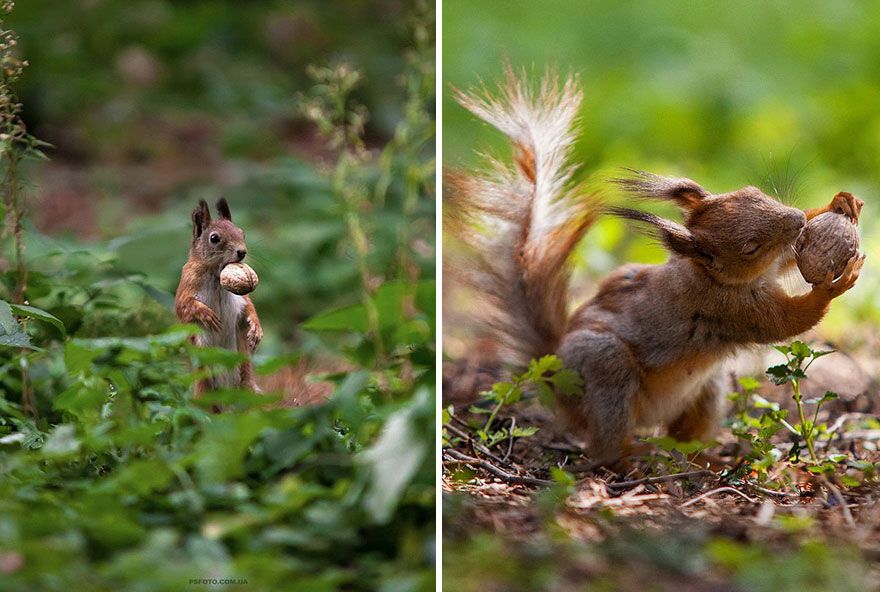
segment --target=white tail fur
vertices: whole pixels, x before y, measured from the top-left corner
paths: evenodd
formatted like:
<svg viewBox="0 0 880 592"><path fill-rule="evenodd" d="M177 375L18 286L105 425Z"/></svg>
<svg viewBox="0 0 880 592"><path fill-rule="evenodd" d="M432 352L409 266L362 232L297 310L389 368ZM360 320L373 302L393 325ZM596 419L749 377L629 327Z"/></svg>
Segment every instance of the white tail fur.
<svg viewBox="0 0 880 592"><path fill-rule="evenodd" d="M444 199L460 222L449 224L448 229L470 247L469 265L464 274L483 298L486 324L502 354L503 361L520 365L535 357L553 352L565 328L569 271L566 263L570 254L598 213L598 200L572 181L576 167L569 162L576 131L575 122L582 98L576 77L567 77L562 84L556 74L548 72L537 88L531 88L508 67L506 82L494 97L484 89L476 93L457 92L456 98L466 108L504 133L514 147L514 167L489 157L487 170L472 174L447 172Z"/></svg>

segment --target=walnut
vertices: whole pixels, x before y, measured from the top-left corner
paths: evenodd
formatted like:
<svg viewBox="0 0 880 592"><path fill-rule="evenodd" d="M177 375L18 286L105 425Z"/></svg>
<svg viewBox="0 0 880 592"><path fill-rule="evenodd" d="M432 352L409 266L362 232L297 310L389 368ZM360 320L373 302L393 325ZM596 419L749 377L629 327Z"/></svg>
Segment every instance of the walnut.
<svg viewBox="0 0 880 592"><path fill-rule="evenodd" d="M796 260L799 270L806 281L812 284L821 283L829 272L833 271L835 279L842 273L848 261L859 251L859 234L855 223L848 216L832 212L825 212L809 221L796 243Z"/></svg>
<svg viewBox="0 0 880 592"><path fill-rule="evenodd" d="M259 282L259 278L253 269L247 265L242 263L232 263L225 266L221 272L220 277L220 283L222 288L238 295L244 295L253 291L257 286Z"/></svg>

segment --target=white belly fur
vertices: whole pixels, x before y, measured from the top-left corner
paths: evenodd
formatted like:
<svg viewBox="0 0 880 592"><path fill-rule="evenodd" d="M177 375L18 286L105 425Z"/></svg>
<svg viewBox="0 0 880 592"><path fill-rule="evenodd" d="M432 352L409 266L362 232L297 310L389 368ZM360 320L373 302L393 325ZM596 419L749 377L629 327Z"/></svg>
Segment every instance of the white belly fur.
<svg viewBox="0 0 880 592"><path fill-rule="evenodd" d="M239 321L245 306L245 299L221 288L217 279L211 279L203 285L197 294L197 299L211 308L220 320L221 328L219 332L206 329L196 337L196 344L203 347L213 347L231 350L236 350L238 342ZM237 367L213 376L214 388L234 387L239 385L239 371Z"/></svg>

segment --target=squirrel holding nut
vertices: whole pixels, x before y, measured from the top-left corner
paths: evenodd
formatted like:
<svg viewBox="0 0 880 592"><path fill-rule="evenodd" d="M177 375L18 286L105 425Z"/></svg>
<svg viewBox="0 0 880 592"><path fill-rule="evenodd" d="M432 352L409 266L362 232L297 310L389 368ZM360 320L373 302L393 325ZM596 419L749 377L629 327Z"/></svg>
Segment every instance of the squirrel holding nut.
<svg viewBox="0 0 880 592"><path fill-rule="evenodd" d="M263 337L263 330L254 305L247 293L256 286L256 274L242 262L247 253L244 232L233 223L229 206L225 198L216 201L217 219L212 219L207 203L201 199L192 214L192 240L187 261L183 267L175 298L175 312L180 322L200 325L203 331L192 339L197 346L222 348L242 352L247 358L239 367L198 381L194 387L195 398L207 390L222 388L242 388L260 392L255 381L251 358Z"/></svg>
<svg viewBox="0 0 880 592"><path fill-rule="evenodd" d="M795 265L794 245L808 221L825 212L837 212L856 222L864 202L848 193L838 193L826 207L804 211L784 205L753 186L715 195L690 179L663 177L639 171L615 183L635 197L674 203L684 213L682 223L633 209L605 207L599 196L574 183L570 152L576 133L574 123L582 98L575 77L561 82L551 73L536 90L509 71L498 97L457 91L457 100L475 115L503 132L513 145L514 163L511 167L492 159L489 171L474 173L446 172L444 198L453 217L446 227L464 246L467 258L458 271L476 292L486 335L503 364L521 368L531 359L554 353L583 379L582 393L557 396L559 411L576 436L586 441L591 459L611 464L629 455L636 428L663 426L678 440L706 439L718 422L725 396L720 367L725 359L750 346L773 343L807 331L821 320L831 301L854 286L866 257L855 252L838 275L830 271L804 294L790 295L780 280ZM570 255L595 220L604 212L641 223L670 252L668 262L659 265L627 264L608 274L590 300L569 312Z"/></svg>

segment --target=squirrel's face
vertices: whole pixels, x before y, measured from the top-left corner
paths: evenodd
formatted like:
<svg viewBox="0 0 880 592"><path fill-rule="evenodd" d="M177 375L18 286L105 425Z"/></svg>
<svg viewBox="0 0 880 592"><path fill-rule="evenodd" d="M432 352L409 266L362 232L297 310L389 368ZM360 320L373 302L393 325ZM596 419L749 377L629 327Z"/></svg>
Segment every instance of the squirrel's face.
<svg viewBox="0 0 880 592"><path fill-rule="evenodd" d="M754 187L749 186L730 193L712 195L691 179L663 177L635 170L635 178L615 180L619 185L640 197L673 201L683 210L685 219L684 225L648 213L613 207L611 211L625 217L651 224L656 234L669 250L694 262L703 268L717 281L727 284L741 284L751 282L767 271L776 261L785 249L792 245L807 222L805 214L798 209L786 206Z"/></svg>
<svg viewBox="0 0 880 592"><path fill-rule="evenodd" d="M700 250L695 259L703 266L720 282L734 284L751 282L764 273L776 262L785 249L791 246L799 235L806 223L806 216L801 210L784 205L754 187L746 187L731 193L709 196L701 200L700 204L686 215L685 226L696 238Z"/></svg>
<svg viewBox="0 0 880 592"><path fill-rule="evenodd" d="M192 215L193 225L193 236L191 248L191 254L195 256L199 262L213 272L215 276L219 277L220 271L228 264L242 261L247 253L244 232L232 222L230 210L225 198L221 198L217 203L216 207L219 218L212 221L207 203L202 199Z"/></svg>

